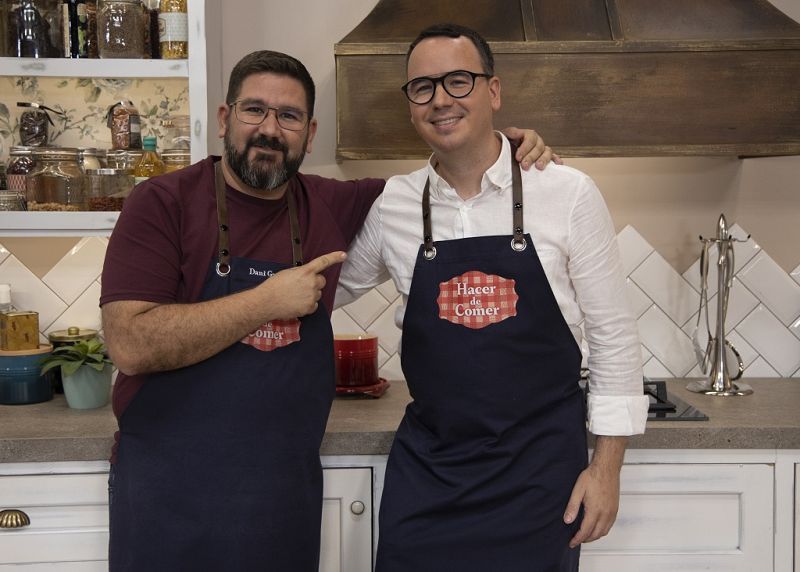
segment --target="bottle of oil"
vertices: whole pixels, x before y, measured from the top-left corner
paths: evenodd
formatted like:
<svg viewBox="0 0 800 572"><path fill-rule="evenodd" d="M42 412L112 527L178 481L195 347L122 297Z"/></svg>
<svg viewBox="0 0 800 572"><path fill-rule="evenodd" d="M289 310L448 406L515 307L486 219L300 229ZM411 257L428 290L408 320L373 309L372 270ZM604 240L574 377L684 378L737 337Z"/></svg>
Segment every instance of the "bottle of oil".
<svg viewBox="0 0 800 572"><path fill-rule="evenodd" d="M162 59L188 59L188 19L187 0L160 0L158 19L161 55Z"/></svg>
<svg viewBox="0 0 800 572"><path fill-rule="evenodd" d="M154 176L160 175L166 172L165 164L159 156L156 150L157 138L154 136L147 136L143 138L143 153L133 170L133 174L136 185Z"/></svg>

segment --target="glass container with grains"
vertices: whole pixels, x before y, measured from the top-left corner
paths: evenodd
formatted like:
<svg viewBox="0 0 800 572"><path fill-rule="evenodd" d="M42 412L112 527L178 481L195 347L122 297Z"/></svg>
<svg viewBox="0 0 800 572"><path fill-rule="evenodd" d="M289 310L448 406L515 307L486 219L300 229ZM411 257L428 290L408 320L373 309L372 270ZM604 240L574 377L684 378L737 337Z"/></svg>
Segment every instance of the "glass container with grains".
<svg viewBox="0 0 800 572"><path fill-rule="evenodd" d="M34 151L34 157L37 164L33 171L26 176L26 192L28 211L77 211L84 210L86 205L86 180L78 162L78 150L74 148L39 148Z"/></svg>
<svg viewBox="0 0 800 572"><path fill-rule="evenodd" d="M158 13L160 50L162 59L188 59L188 0L161 0Z"/></svg>

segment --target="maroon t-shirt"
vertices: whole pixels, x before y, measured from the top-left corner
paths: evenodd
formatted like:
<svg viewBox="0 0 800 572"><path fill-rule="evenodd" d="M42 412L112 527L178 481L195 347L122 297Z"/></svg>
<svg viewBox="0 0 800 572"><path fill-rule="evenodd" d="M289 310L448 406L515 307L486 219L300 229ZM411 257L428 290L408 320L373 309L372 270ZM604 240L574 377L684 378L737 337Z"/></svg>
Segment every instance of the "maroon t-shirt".
<svg viewBox="0 0 800 572"><path fill-rule="evenodd" d="M191 303L199 300L210 261L216 256L218 240L214 176L214 163L219 157L210 157L187 168L152 179L138 186L127 199L110 239L103 268L100 304L121 300L135 300L162 303ZM361 226L373 202L383 189L384 181L377 179L343 181L299 174L290 181L297 203L304 261L308 261L332 251L346 250ZM230 246L232 256L292 265L292 252L286 199L264 200L249 196L227 187ZM113 413L119 418L144 381L144 376L127 376L120 373L116 380L112 400ZM330 315L341 265L335 265L325 271L326 284L321 299Z"/></svg>

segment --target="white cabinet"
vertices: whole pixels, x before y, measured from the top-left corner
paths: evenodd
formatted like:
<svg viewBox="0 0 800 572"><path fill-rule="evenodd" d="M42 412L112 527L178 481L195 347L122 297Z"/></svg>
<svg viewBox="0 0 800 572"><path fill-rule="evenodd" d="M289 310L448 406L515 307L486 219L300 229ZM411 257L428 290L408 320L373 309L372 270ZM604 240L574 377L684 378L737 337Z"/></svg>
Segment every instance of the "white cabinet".
<svg viewBox="0 0 800 572"><path fill-rule="evenodd" d="M324 473L322 528L320 554L320 572L370 572L372 568L372 539L373 517L372 486L373 470L368 467L363 468L325 468Z"/></svg>
<svg viewBox="0 0 800 572"><path fill-rule="evenodd" d="M616 524L608 536L582 547L581 570L585 572L627 572L680 570L684 572L716 570L722 572L769 571L773 565L773 496L774 466L765 464L647 464L624 466L622 471L620 508Z"/></svg>
<svg viewBox="0 0 800 572"><path fill-rule="evenodd" d="M108 522L107 463L36 464L0 466L0 509L20 509L30 517L30 527L0 530L0 570L21 570L35 572L54 571L85 572L107 570Z"/></svg>
<svg viewBox="0 0 800 572"><path fill-rule="evenodd" d="M794 552L794 572L800 572L800 489L800 464L795 464L794 479Z"/></svg>
<svg viewBox="0 0 800 572"><path fill-rule="evenodd" d="M207 59L208 52L215 58L216 45L220 40L220 33L216 26L221 8L219 0L193 0L188 4L189 34L189 56L187 60L102 59L34 58L0 57L0 76L74 77L89 78L186 78L189 91L189 110L191 129L191 153L192 163L205 158L208 153L209 121L208 93L210 88L214 94L222 88L209 81ZM116 222L119 213L93 213L89 212L67 213L44 212L40 213L4 213L0 229L0 236L77 236L108 235ZM207 23L212 23L211 29L207 30Z"/></svg>
<svg viewBox="0 0 800 572"><path fill-rule="evenodd" d="M30 517L31 525L23 528L0 530L0 571L23 570L27 572L96 572L107 570L108 532L108 497L107 490L108 464L100 462L76 463L35 463L0 465L0 509L20 509ZM372 491L373 471L370 467L350 468L324 468L323 510L320 572L370 572L372 568L373 495Z"/></svg>

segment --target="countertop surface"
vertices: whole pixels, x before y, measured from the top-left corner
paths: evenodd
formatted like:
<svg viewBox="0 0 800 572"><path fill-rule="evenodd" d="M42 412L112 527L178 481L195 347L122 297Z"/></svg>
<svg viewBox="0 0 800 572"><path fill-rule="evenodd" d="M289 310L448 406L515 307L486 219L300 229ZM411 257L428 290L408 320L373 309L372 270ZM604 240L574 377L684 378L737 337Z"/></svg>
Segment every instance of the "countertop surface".
<svg viewBox="0 0 800 572"><path fill-rule="evenodd" d="M630 438L629 448L648 449L800 449L800 379L746 379L742 381L754 387L754 394L741 397L713 397L690 392L684 388L688 380L668 380L669 393L696 407L709 417L709 421L648 421L645 434ZM74 410L67 407L63 395L58 395L51 401L39 404L10 406L0 405L0 463L106 460L109 456L116 425L110 406L94 410ZM394 434L410 398L406 383L394 380L385 394L377 399L366 397L337 397L334 402L321 450L322 455L384 455L388 453Z"/></svg>

